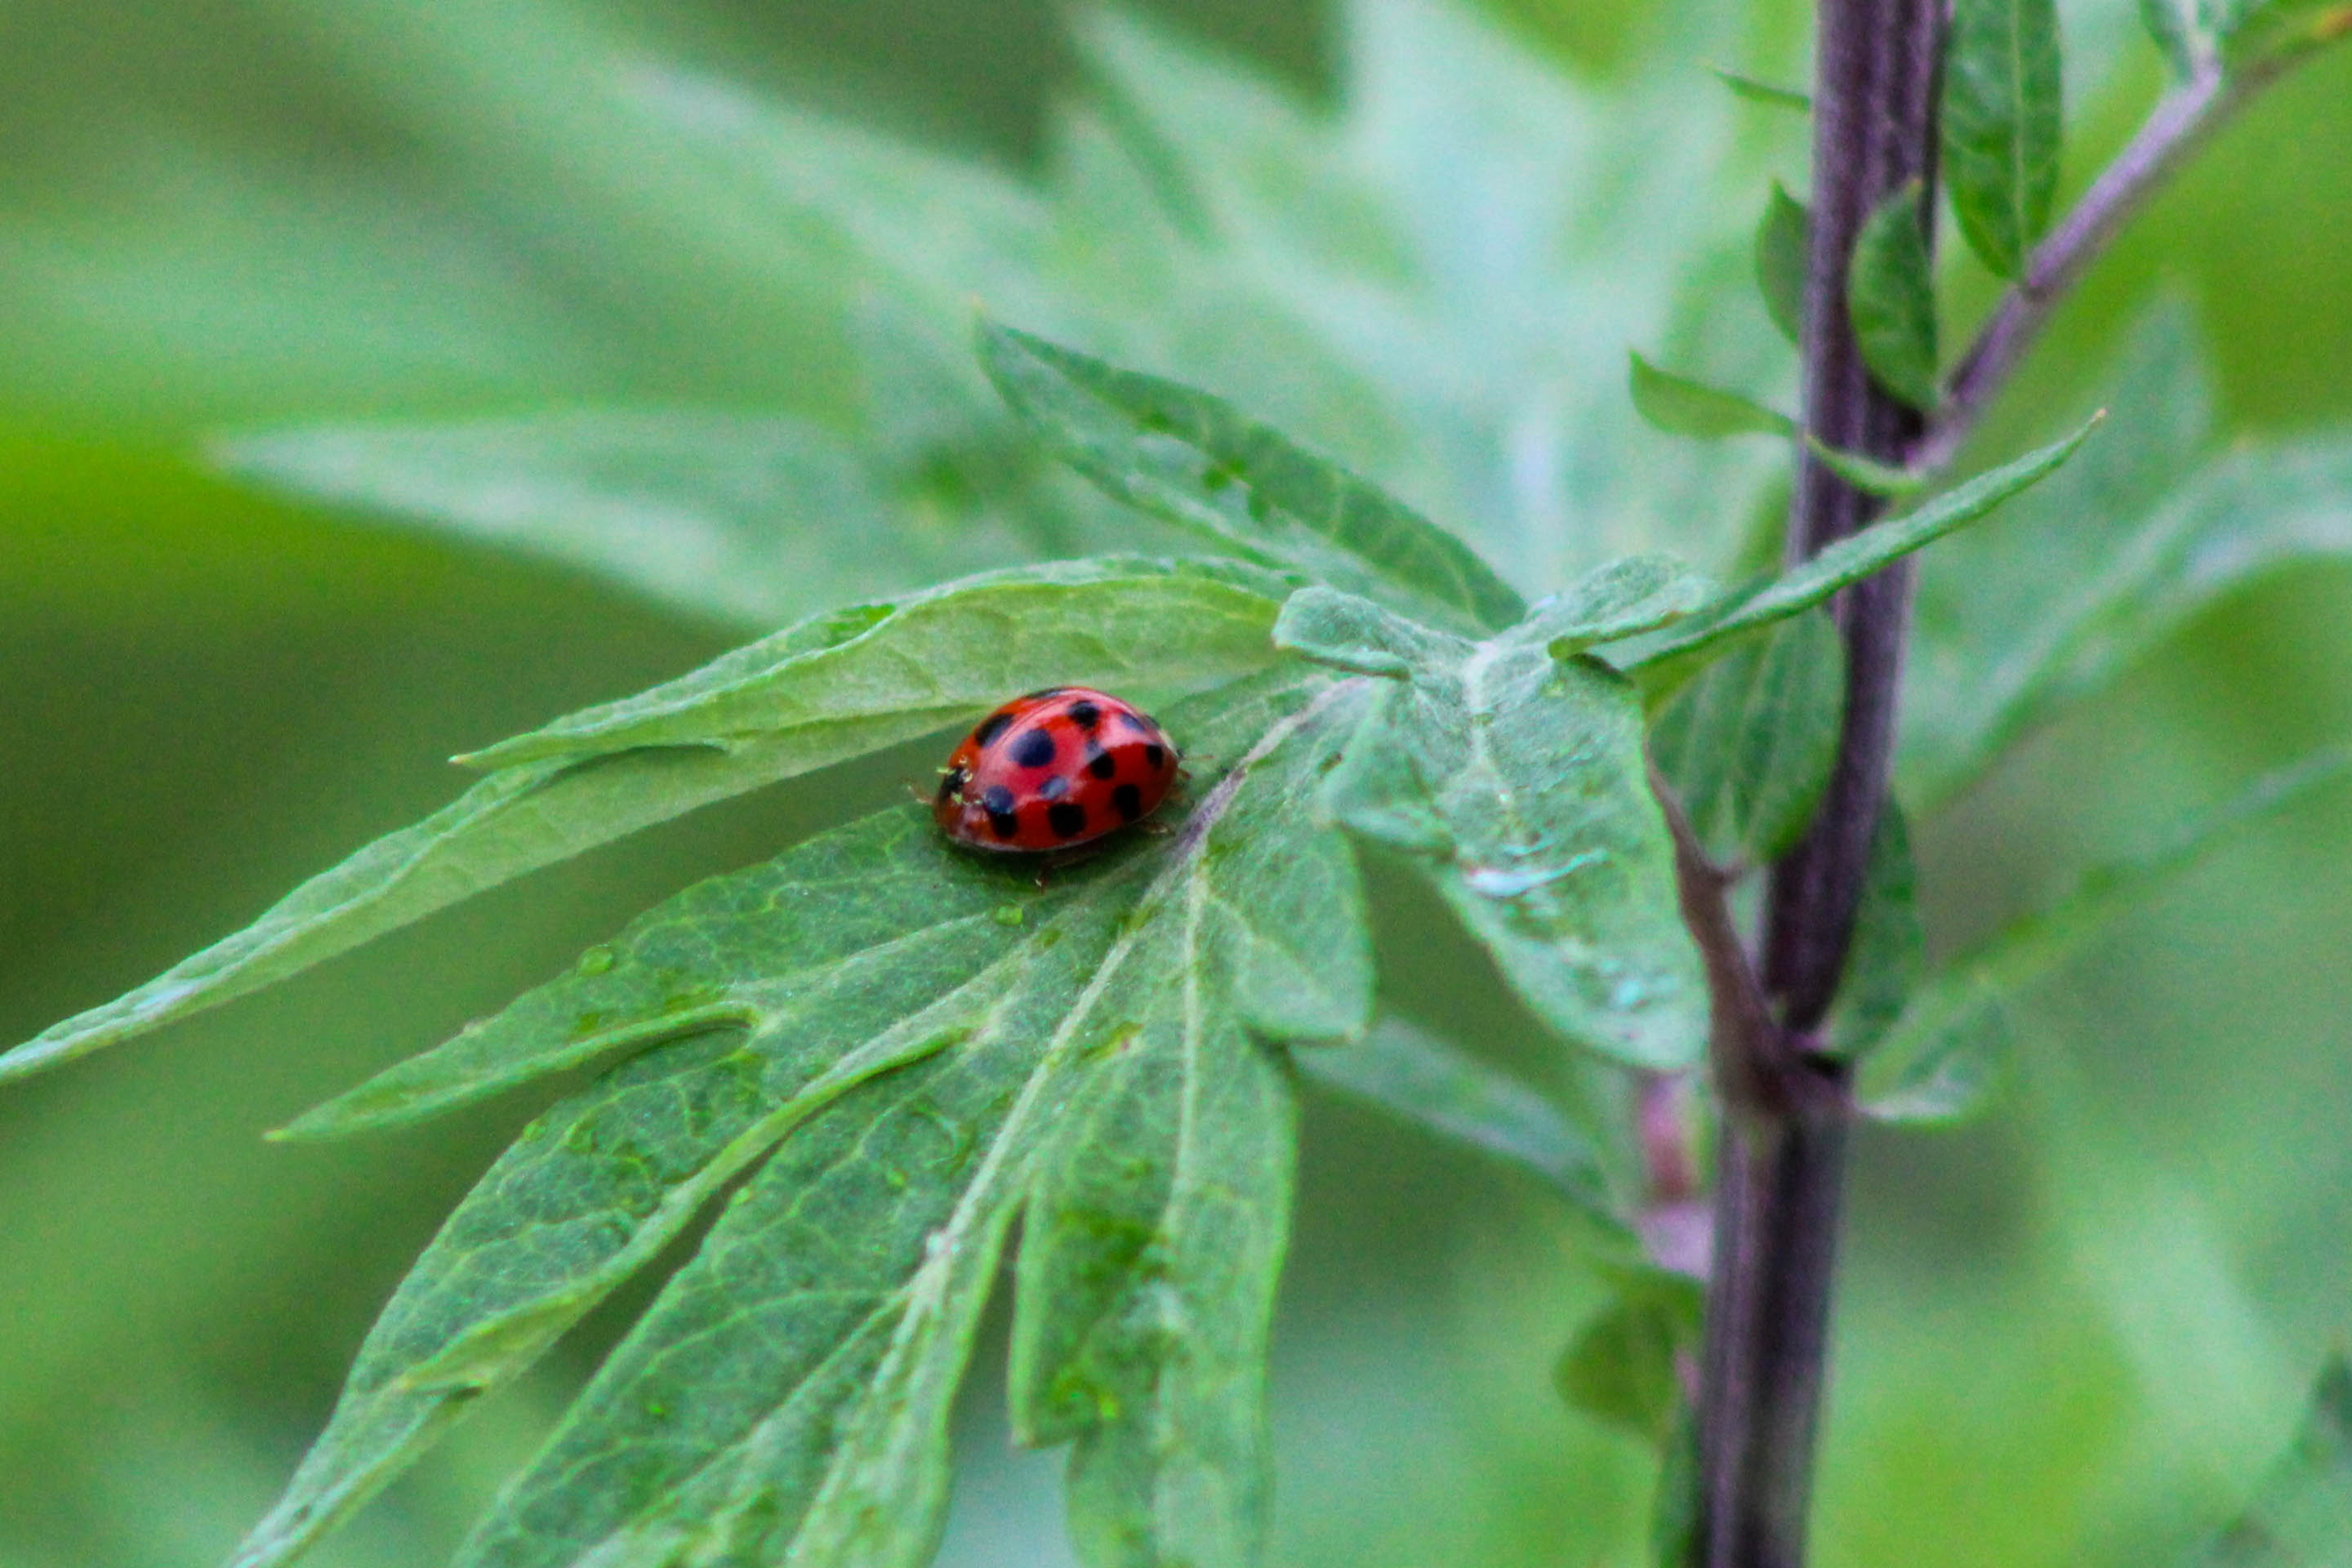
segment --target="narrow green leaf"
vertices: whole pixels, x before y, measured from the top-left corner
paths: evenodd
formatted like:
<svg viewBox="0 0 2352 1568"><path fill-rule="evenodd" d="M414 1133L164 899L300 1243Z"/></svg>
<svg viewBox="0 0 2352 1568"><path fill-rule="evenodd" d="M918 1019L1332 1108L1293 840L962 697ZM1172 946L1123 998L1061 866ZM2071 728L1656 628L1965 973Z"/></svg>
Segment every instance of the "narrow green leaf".
<svg viewBox="0 0 2352 1568"><path fill-rule="evenodd" d="M1811 114L1811 98L1804 92L1771 84L1719 68L1711 68L1713 75L1737 97L1751 102Z"/></svg>
<svg viewBox="0 0 2352 1568"><path fill-rule="evenodd" d="M1900 498L1917 493L1930 482L1930 477L1921 471L1889 464L1829 446L1808 434L1804 439L1809 451L1832 471L1860 490L1883 497Z"/></svg>
<svg viewBox="0 0 2352 1568"><path fill-rule="evenodd" d="M1704 1035L1705 996L1674 900L1670 841L1646 781L1637 693L1619 675L1589 658L1556 662L1542 646L1506 637L1475 646L1456 662L1416 668L1411 679L1379 690L1324 791L1325 808L1356 833L1416 854L1418 862L1531 1008L1570 1040L1635 1065L1673 1068L1695 1061Z"/></svg>
<svg viewBox="0 0 2352 1568"><path fill-rule="evenodd" d="M1979 1107L2008 1038L2000 1006L2077 951L2119 913L2136 906L2230 834L2352 773L2352 748L2331 748L2262 776L2234 797L2184 820L2146 851L2084 872L2070 891L1939 968L1917 989L1896 1024L1863 1058L1856 1096L1870 1115L1892 1121L1948 1121Z"/></svg>
<svg viewBox="0 0 2352 1568"><path fill-rule="evenodd" d="M1628 1271L1608 1304L1581 1329L1554 1368L1555 1386L1572 1407L1654 1445L1663 1445L1672 1435L1681 1396L1676 1359L1697 1342L1703 1307L1701 1287L1694 1279L1654 1270Z"/></svg>
<svg viewBox="0 0 2352 1568"><path fill-rule="evenodd" d="M1249 419L1221 400L1175 383L1126 371L1014 330L983 322L980 339L983 363L1003 395L1053 451L1111 495L1163 520L1202 532L1257 561L1295 565L1334 585L1464 629L1491 629L1514 623L1524 612L1522 602L1465 543L1386 493Z"/></svg>
<svg viewBox="0 0 2352 1568"><path fill-rule="evenodd" d="M1848 278L1848 310L1861 353L1874 377L1887 392L1919 409L1932 409L1939 400L1937 331L1932 268L1921 207L1921 187L1916 180L1888 197L1865 221L1855 240Z"/></svg>
<svg viewBox="0 0 2352 1568"><path fill-rule="evenodd" d="M1049 563L971 578L887 603L835 610L729 653L700 669L620 701L589 709L459 760L489 768L666 746L735 747L781 734L822 736L835 726L869 719L894 718L907 735L919 734L990 708L1009 694L1040 684L1168 685L1158 650L1170 651L1176 666L1207 667L1223 676L1251 667L1250 650L1264 649L1283 587L1265 574L1229 563L1111 559Z"/></svg>
<svg viewBox="0 0 2352 1568"><path fill-rule="evenodd" d="M1718 864L1756 866L1776 859L1802 835L1814 811L1836 753L1844 701L1843 645L1825 616L1816 613L1795 616L1713 662L1665 706L1653 723L1649 742L1652 760L1673 786L1703 847Z"/></svg>
<svg viewBox="0 0 2352 1568"><path fill-rule="evenodd" d="M1605 1169L1592 1143L1558 1106L1528 1086L1430 1031L1395 1016L1385 1016L1360 1040L1301 1051L1294 1058L1302 1076L1528 1172L1564 1196L1590 1218L1630 1237L1608 1189Z"/></svg>
<svg viewBox="0 0 2352 1568"><path fill-rule="evenodd" d="M1655 639L1634 648L1623 667L1664 685L1687 671L1691 658L1729 638L1746 635L1809 609L1893 562L1978 519L2061 467L2099 424L2096 416L2068 437L1988 472L1909 511L1879 522L1832 545L1773 581L1727 593L1713 606L1669 627Z"/></svg>
<svg viewBox="0 0 2352 1568"><path fill-rule="evenodd" d="M1135 561L1063 563L972 580L908 598L818 616L635 700L594 709L484 754L499 770L434 816L381 839L296 889L249 926L115 1001L67 1020L0 1057L0 1082L58 1064L246 994L513 878L718 800L934 731L982 711L1011 692L1053 683L1199 685L1244 674L1268 662L1277 601L1248 570L1223 563Z"/></svg>
<svg viewBox="0 0 2352 1568"><path fill-rule="evenodd" d="M1755 277L1769 319L1791 343L1801 343L1811 245L1811 216L1808 208L1776 180L1754 241Z"/></svg>
<svg viewBox="0 0 2352 1568"><path fill-rule="evenodd" d="M1747 435L1790 436L1795 426L1789 417L1744 397L1655 367L1636 352L1629 355L1629 390L1634 407L1646 422L1664 433L1704 438L1718 438Z"/></svg>
<svg viewBox="0 0 2352 1568"><path fill-rule="evenodd" d="M2184 1568L2327 1568L2352 1559L2352 1368L2340 1351L2330 1357L2315 1382L2304 1417L2291 1447L2273 1464L2244 1513L2184 1562Z"/></svg>
<svg viewBox="0 0 2352 1568"><path fill-rule="evenodd" d="M1955 0L1947 36L1941 121L1944 164L1956 217L1969 244L1995 275L2011 279L2022 276L2028 256L2047 225L2057 184L2063 131L2061 37L2054 0Z"/></svg>
<svg viewBox="0 0 2352 1568"><path fill-rule="evenodd" d="M1831 1053L1852 1060L1874 1047L1902 1016L1925 969L1925 936L1916 906L1916 874L1906 815L1892 795L1884 805L1874 840L1843 973L1835 1000L1821 1032Z"/></svg>

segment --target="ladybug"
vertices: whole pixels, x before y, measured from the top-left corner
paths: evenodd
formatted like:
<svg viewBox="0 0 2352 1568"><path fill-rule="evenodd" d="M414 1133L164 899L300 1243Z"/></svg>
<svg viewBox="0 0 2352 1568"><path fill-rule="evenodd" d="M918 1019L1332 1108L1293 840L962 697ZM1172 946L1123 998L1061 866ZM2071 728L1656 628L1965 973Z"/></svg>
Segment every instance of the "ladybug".
<svg viewBox="0 0 2352 1568"><path fill-rule="evenodd" d="M1145 817L1162 802L1178 774L1180 755L1155 721L1119 699L1083 687L1055 687L1029 693L1002 705L982 721L951 754L933 803L934 816L950 840L974 848L1003 852L1051 851L1094 840Z"/></svg>

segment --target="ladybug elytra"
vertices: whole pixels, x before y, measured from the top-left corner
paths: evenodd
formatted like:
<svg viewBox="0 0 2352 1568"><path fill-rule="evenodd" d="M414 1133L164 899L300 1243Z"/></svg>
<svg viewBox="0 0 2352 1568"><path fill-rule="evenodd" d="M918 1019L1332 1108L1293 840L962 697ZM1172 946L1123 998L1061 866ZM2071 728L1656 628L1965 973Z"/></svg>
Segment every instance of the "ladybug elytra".
<svg viewBox="0 0 2352 1568"><path fill-rule="evenodd" d="M1004 704L983 719L952 753L934 800L934 816L949 837L966 846L992 851L1033 852L1062 848L1093 840L1145 817L1161 803L1178 774L1179 754L1155 721L1119 699L1083 687L1056 687L1027 694Z"/></svg>

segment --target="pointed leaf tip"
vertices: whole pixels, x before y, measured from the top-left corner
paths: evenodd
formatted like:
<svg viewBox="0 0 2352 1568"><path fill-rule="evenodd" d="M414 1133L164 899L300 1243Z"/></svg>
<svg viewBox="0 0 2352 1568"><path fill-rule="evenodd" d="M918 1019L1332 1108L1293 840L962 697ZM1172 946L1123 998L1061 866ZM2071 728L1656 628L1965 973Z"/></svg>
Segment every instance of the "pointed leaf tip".
<svg viewBox="0 0 2352 1568"><path fill-rule="evenodd" d="M1657 367L1636 351L1629 354L1628 391L1637 413L1654 428L1668 434L1709 439L1748 435L1763 435L1785 438L1793 432L1794 423L1790 417L1743 396Z"/></svg>

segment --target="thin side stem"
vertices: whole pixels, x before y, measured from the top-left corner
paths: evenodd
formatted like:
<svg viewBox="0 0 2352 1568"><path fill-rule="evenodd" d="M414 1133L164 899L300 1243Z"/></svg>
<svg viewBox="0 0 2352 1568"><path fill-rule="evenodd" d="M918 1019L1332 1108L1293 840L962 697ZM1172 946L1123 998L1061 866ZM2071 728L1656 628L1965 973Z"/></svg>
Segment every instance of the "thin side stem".
<svg viewBox="0 0 2352 1568"><path fill-rule="evenodd" d="M1924 471L1937 471L1950 462L1999 389L2003 386L2036 338L2054 307L2126 223L2241 106L2283 73L2283 68L2252 70L2226 82L2217 68L2210 68L2161 99L2125 148L2030 257L2021 277L2011 286L1948 378L1944 404L1909 457L1910 465Z"/></svg>

